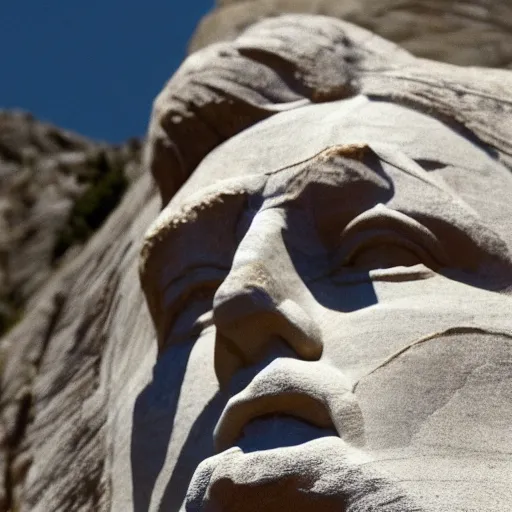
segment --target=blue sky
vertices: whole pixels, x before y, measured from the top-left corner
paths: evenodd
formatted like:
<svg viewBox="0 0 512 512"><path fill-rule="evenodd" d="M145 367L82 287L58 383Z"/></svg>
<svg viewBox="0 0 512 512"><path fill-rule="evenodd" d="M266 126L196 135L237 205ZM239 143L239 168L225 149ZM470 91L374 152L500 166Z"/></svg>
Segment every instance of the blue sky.
<svg viewBox="0 0 512 512"><path fill-rule="evenodd" d="M32 112L36 117L96 139L119 143L131 136L141 136L145 132L152 101L157 92L183 59L188 41L199 19L213 7L214 0L19 0L0 0L0 47L2 51L0 82L0 108L19 108Z"/></svg>

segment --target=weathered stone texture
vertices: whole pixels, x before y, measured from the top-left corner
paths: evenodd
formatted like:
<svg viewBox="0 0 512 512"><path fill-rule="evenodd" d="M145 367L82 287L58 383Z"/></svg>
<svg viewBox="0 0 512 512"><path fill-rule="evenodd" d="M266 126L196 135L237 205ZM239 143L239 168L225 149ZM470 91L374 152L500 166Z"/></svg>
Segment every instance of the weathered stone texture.
<svg viewBox="0 0 512 512"><path fill-rule="evenodd" d="M3 338L1 347L3 359L1 410L2 426L2 473L4 498L0 510L62 511L81 510L108 510L110 506L110 487L112 466L115 460L109 428L109 413L117 414L116 396L121 392L138 362L130 359L130 352L140 350L139 343L146 343L151 348L152 330L138 285L137 268L138 252L144 231L158 210L158 203L149 176L143 176L129 191L116 211L87 245L85 249L53 276L21 323Z"/></svg>
<svg viewBox="0 0 512 512"><path fill-rule="evenodd" d="M398 44L418 56L460 65L473 65L493 67L509 67L512 63L512 6L507 2L496 0L487 1L419 0L406 1L396 0L219 0L217 8L205 17L199 26L190 44L190 50L194 51L214 42L231 39L257 20L284 13L305 13L331 16L354 23Z"/></svg>
<svg viewBox="0 0 512 512"><path fill-rule="evenodd" d="M21 318L27 302L36 293L52 274L66 252L74 248L73 254L67 257L72 258L101 221L117 204L129 181L139 176L139 143L135 141L118 147L98 143L33 119L28 113L0 111L0 335Z"/></svg>

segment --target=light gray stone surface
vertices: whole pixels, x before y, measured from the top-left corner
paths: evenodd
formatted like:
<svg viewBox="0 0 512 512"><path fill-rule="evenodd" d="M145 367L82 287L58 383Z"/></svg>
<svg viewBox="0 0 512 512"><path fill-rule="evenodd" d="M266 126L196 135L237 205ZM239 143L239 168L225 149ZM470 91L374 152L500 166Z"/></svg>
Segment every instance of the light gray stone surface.
<svg viewBox="0 0 512 512"><path fill-rule="evenodd" d="M1 401L4 508L44 512L97 510L182 512L295 511L505 511L512 500L511 298L512 276L511 76L509 71L458 67L420 59L359 27L330 18L288 15L258 23L233 42L216 44L190 57L155 100L144 161L145 173L85 249L45 286L35 307L2 342L4 360ZM163 201L162 211L149 173L156 178Z"/></svg>
<svg viewBox="0 0 512 512"><path fill-rule="evenodd" d="M377 0L218 0L214 9L203 18L190 43L190 50L194 51L215 42L233 39L249 26L261 19L287 13L299 13L325 15L345 20L367 29L398 44L418 56L460 65L474 65L492 67L510 67L512 60L512 7L509 2L500 0Z"/></svg>

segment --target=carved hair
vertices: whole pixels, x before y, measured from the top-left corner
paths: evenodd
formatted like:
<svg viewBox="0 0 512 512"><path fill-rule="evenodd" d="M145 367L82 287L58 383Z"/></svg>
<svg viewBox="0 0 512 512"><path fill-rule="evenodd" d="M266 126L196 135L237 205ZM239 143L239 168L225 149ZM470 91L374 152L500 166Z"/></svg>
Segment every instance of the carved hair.
<svg viewBox="0 0 512 512"><path fill-rule="evenodd" d="M278 112L317 102L338 100L358 94L412 106L441 119L497 155L508 167L512 167L510 142L512 138L512 78L510 72L492 69L464 68L416 58L397 46L363 29L337 19L307 15L286 15L264 20L252 26L233 42L215 44L189 57L167 84L154 102L145 155L145 164L151 171L159 187L164 206L207 154L219 144L252 125Z"/></svg>

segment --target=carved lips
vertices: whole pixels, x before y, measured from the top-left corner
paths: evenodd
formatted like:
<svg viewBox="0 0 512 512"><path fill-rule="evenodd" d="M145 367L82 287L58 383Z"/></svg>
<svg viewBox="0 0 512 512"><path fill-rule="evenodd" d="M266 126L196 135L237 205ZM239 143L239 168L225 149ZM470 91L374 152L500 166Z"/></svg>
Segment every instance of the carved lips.
<svg viewBox="0 0 512 512"><path fill-rule="evenodd" d="M364 433L363 418L348 381L340 371L326 363L306 361L280 356L259 372L245 388L229 400L214 430L215 447L220 453L203 461L197 468L187 493L187 510L194 512L220 510L233 511L242 510L280 512L284 507L298 511L316 510L326 512L345 510L345 503L355 498L372 503L385 502L391 498L403 507L406 499L395 492L386 482L372 474L362 463L365 456L356 448L363 443ZM271 415L280 415L269 424L272 428L264 434L290 435L289 428L297 427L289 417L299 418L310 425L298 423L302 440L285 448L278 439L279 449L262 449L261 428L257 421ZM256 452L235 445L245 446L244 437L251 436L252 424L255 428ZM360 492L353 485L363 487L370 482L373 494ZM348 483L340 492L339 481ZM331 435L329 431L336 431L339 437Z"/></svg>
<svg viewBox="0 0 512 512"><path fill-rule="evenodd" d="M278 358L271 363L255 377L245 389L231 398L228 402L215 428L214 437L215 447L219 452L232 447L243 434L244 427L253 420L260 417L276 414L292 416L306 421L320 428L333 428L343 440L350 444L361 445L364 438L363 418L349 384L340 371L324 363L304 361L290 358Z"/></svg>

